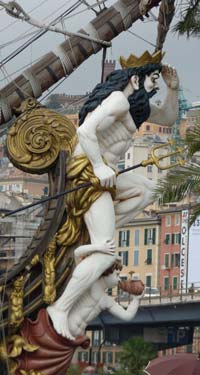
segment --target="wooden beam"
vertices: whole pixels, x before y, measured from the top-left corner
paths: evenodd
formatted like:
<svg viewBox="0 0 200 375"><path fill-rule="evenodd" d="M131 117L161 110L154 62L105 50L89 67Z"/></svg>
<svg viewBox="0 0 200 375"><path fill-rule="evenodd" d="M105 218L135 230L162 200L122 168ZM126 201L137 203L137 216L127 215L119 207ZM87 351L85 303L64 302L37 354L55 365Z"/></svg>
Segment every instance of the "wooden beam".
<svg viewBox="0 0 200 375"><path fill-rule="evenodd" d="M1 112L0 121L0 125L11 119L13 114L13 108L17 107L21 104L22 100L29 96L38 97L45 91L62 78L69 75L88 58L99 51L102 47L101 45L81 38L76 36L72 36L64 42L58 46L58 51L62 50L62 57L64 54L64 64L60 53L50 52L45 55L36 63L26 71L19 75L10 83L0 90L0 108ZM81 29L77 32L84 33L89 33L88 30L93 30L100 40L111 41L123 31L127 29L141 17L138 0L119 0L114 5L109 8L104 10L84 28ZM159 3L160 0L156 0L151 3L148 9L150 9Z"/></svg>
<svg viewBox="0 0 200 375"><path fill-rule="evenodd" d="M175 0L162 0L160 6L158 20L157 38L156 43L156 51L161 50L162 50L164 42L165 42L166 36L169 30L169 28L175 13Z"/></svg>

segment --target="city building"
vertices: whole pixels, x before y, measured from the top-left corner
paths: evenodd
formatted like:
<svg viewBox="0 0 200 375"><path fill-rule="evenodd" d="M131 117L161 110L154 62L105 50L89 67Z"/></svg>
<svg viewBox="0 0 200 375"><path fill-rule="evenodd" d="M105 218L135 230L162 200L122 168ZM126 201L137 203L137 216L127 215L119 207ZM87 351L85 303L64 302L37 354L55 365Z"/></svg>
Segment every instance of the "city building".
<svg viewBox="0 0 200 375"><path fill-rule="evenodd" d="M160 231L160 220L157 215L145 214L143 217L137 218L125 226L116 230L115 237L116 248L118 255L122 258L123 268L120 274L122 279L126 279L130 278L135 279L141 279L147 287L158 287L158 271L159 263Z"/></svg>
<svg viewBox="0 0 200 375"><path fill-rule="evenodd" d="M6 270L10 269L15 262L21 257L27 248L31 241L41 221L43 210L40 206L36 206L25 211L17 214L6 217L0 217L0 243L1 247L0 254L0 274ZM18 209L28 204L32 203L32 198L33 197L29 198L23 194L7 192L0 192L0 212L4 212L11 211Z"/></svg>
<svg viewBox="0 0 200 375"><path fill-rule="evenodd" d="M159 286L161 289L163 294L174 294L179 293L180 285L180 259L181 237L181 217L182 207L177 207L175 204L173 208L173 206L159 212L159 215L161 219L160 244L160 256L159 279Z"/></svg>
<svg viewBox="0 0 200 375"><path fill-rule="evenodd" d="M162 148L158 148L165 143L162 138L156 136L152 136L148 137L144 136L133 139L132 144L128 151L126 152L124 162L124 168L128 168L135 165L139 165L143 161L151 158L151 153L154 148L154 154L158 157L162 155L166 154L170 152L170 148L168 147ZM167 170L160 169L153 165L148 165L144 167L141 166L135 169L135 173L140 174L147 178L156 182L167 174ZM168 157L159 162L159 163L163 169L170 165L171 162L169 157Z"/></svg>

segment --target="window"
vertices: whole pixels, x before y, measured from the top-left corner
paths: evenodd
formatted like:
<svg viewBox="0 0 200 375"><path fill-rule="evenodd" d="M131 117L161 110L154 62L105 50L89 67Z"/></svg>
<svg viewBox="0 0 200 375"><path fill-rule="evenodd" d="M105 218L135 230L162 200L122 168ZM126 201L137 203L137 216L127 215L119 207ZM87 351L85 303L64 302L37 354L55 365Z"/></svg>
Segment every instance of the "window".
<svg viewBox="0 0 200 375"><path fill-rule="evenodd" d="M165 291L169 289L169 278L170 277L166 276L164 278L164 289Z"/></svg>
<svg viewBox="0 0 200 375"><path fill-rule="evenodd" d="M92 345L94 346L96 346L100 345L101 341L101 331L100 331L96 330L98 331L93 331L92 334Z"/></svg>
<svg viewBox="0 0 200 375"><path fill-rule="evenodd" d="M124 170L125 168L125 163L123 162L119 162L117 166L119 170Z"/></svg>
<svg viewBox="0 0 200 375"><path fill-rule="evenodd" d="M149 131L150 131L150 126L148 125L146 125L146 130Z"/></svg>
<svg viewBox="0 0 200 375"><path fill-rule="evenodd" d="M92 354L92 363L96 364L100 362L99 357L100 353L98 352L93 351Z"/></svg>
<svg viewBox="0 0 200 375"><path fill-rule="evenodd" d="M150 164L148 167L147 165L147 171L148 173L152 173L153 168L152 167Z"/></svg>
<svg viewBox="0 0 200 375"><path fill-rule="evenodd" d="M122 263L124 266L128 266L128 251L123 251L119 252L119 255L122 259Z"/></svg>
<svg viewBox="0 0 200 375"><path fill-rule="evenodd" d="M181 242L181 234L179 233L173 233L172 236L172 244L180 244Z"/></svg>
<svg viewBox="0 0 200 375"><path fill-rule="evenodd" d="M153 228L149 229L145 229L144 234L144 245L146 245L155 244L156 242L156 228Z"/></svg>
<svg viewBox="0 0 200 375"><path fill-rule="evenodd" d="M180 253L173 253L171 256L171 263L172 267L180 267Z"/></svg>
<svg viewBox="0 0 200 375"><path fill-rule="evenodd" d="M166 245L170 244L170 234L166 234L165 237L165 241L164 239L165 244L168 244Z"/></svg>
<svg viewBox="0 0 200 375"><path fill-rule="evenodd" d="M139 264L139 250L135 250L133 254L133 264L134 266L138 266Z"/></svg>
<svg viewBox="0 0 200 375"><path fill-rule="evenodd" d="M88 352L78 352L78 361L81 362L87 362L88 360Z"/></svg>
<svg viewBox="0 0 200 375"><path fill-rule="evenodd" d="M164 255L164 264L165 268L169 268L169 255L170 254L166 253Z"/></svg>
<svg viewBox="0 0 200 375"><path fill-rule="evenodd" d="M180 214L176 214L175 217L175 226L181 225L180 224Z"/></svg>
<svg viewBox="0 0 200 375"><path fill-rule="evenodd" d="M127 153L127 159L130 160L130 153Z"/></svg>
<svg viewBox="0 0 200 375"><path fill-rule="evenodd" d="M126 231L119 231L119 247L122 247L129 246L130 231L128 230Z"/></svg>
<svg viewBox="0 0 200 375"><path fill-rule="evenodd" d="M136 229L138 230L135 230L134 236L135 234L134 239L134 244L135 246L139 246L140 236L140 230Z"/></svg>
<svg viewBox="0 0 200 375"><path fill-rule="evenodd" d="M140 278L139 279L139 274L133 274L132 276L132 280L139 280Z"/></svg>
<svg viewBox="0 0 200 375"><path fill-rule="evenodd" d="M146 261L147 265L153 264L152 263L152 249L148 249L147 252L147 257Z"/></svg>
<svg viewBox="0 0 200 375"><path fill-rule="evenodd" d="M103 352L103 363L107 364L109 363L110 365L113 361L113 353L111 352Z"/></svg>
<svg viewBox="0 0 200 375"><path fill-rule="evenodd" d="M151 275L147 275L146 278L146 287L151 287L152 280L152 276Z"/></svg>
<svg viewBox="0 0 200 375"><path fill-rule="evenodd" d="M178 288L178 277L176 276L177 277L173 277L173 290L177 290Z"/></svg>
<svg viewBox="0 0 200 375"><path fill-rule="evenodd" d="M171 216L167 215L169 216L166 216L166 226L171 226Z"/></svg>

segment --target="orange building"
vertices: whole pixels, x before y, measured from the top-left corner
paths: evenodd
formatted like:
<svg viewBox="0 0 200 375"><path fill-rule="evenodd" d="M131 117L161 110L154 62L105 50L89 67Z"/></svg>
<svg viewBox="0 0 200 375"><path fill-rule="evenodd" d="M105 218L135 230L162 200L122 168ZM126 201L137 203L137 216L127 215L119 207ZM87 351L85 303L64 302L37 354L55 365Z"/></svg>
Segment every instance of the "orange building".
<svg viewBox="0 0 200 375"><path fill-rule="evenodd" d="M159 285L162 290L164 295L173 294L171 295L178 294L180 286L180 259L181 237L181 214L182 208L175 205L158 213L161 219L160 250L160 256L159 279Z"/></svg>

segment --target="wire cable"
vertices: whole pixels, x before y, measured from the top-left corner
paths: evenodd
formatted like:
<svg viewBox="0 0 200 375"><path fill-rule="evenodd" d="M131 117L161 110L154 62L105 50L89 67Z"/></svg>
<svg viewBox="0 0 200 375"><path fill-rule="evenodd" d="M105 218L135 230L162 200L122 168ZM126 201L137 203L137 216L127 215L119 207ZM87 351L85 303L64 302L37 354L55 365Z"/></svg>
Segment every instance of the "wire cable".
<svg viewBox="0 0 200 375"><path fill-rule="evenodd" d="M10 28L12 26L18 22L18 20L16 20L14 21L1 29L0 28L0 33L1 33L6 30ZM49 1L50 0L45 0L38 5L30 10L29 13L31 13L35 10L39 8L45 3ZM2 10L5 8L0 9Z"/></svg>
<svg viewBox="0 0 200 375"><path fill-rule="evenodd" d="M129 33L141 40L145 42L154 47L155 47L157 46L153 43L149 41L135 33L130 30L127 30Z"/></svg>
<svg viewBox="0 0 200 375"><path fill-rule="evenodd" d="M19 54L24 50L31 44L37 40L42 36L48 32L49 31L45 29L43 30L38 32L34 37L30 39L26 42L20 47L14 51L12 52L0 62L0 67L6 64L7 63ZM59 16L49 23L49 26L54 25L58 22L60 22L65 16L70 14L72 12L82 4L81 1L78 0L74 5L70 7L64 12Z"/></svg>

